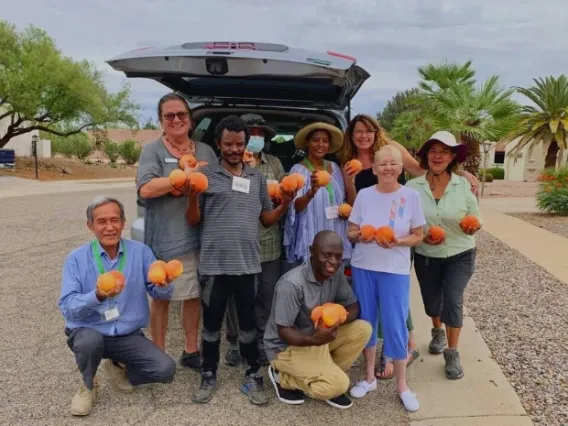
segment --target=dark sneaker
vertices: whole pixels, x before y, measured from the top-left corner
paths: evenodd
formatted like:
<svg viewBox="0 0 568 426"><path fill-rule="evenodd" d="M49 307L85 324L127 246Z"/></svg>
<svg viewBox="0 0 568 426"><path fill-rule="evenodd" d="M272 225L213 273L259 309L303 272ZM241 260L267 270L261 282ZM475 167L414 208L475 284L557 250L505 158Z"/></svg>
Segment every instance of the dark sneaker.
<svg viewBox="0 0 568 426"><path fill-rule="evenodd" d="M453 380L460 379L464 376L464 372L460 362L459 352L455 349L448 348L443 351L443 355L445 360L445 374L448 379Z"/></svg>
<svg viewBox="0 0 568 426"><path fill-rule="evenodd" d="M328 403L328 404L336 408L342 409L346 409L350 408L353 404L351 400L347 395L348 394L343 394L336 397L325 401Z"/></svg>
<svg viewBox="0 0 568 426"><path fill-rule="evenodd" d="M429 352L432 354L441 354L446 346L446 341L445 330L441 328L432 328L431 332L432 338L429 345Z"/></svg>
<svg viewBox="0 0 568 426"><path fill-rule="evenodd" d="M280 386L278 372L271 366L269 366L268 371L268 376L276 391L277 398L282 402L288 404L294 405L298 405L304 403L305 401L303 392L299 390L292 390L284 389Z"/></svg>
<svg viewBox="0 0 568 426"><path fill-rule="evenodd" d="M199 352L188 353L184 350L180 358L180 364L186 367L197 371L201 371L201 358Z"/></svg>
<svg viewBox="0 0 568 426"><path fill-rule="evenodd" d="M229 349L226 354L225 357L225 363L230 366L237 366L240 364L246 364L246 359L240 355L240 353L238 349Z"/></svg>
<svg viewBox="0 0 568 426"><path fill-rule="evenodd" d="M263 382L263 378L260 372L250 373L245 376L245 380L240 389L246 395L247 395L251 403L257 405L263 405L268 403L268 398L264 388Z"/></svg>
<svg viewBox="0 0 568 426"><path fill-rule="evenodd" d="M193 403L202 403L200 404L208 403L211 399L217 386L216 378L213 372L206 371L202 373L201 378L201 384L199 389L194 395L192 399Z"/></svg>

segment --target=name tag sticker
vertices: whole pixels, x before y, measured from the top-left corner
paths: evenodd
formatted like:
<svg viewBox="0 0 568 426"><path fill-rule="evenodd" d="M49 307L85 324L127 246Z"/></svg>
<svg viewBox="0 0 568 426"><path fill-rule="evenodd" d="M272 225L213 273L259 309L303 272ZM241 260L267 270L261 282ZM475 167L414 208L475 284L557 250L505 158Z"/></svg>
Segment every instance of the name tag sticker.
<svg viewBox="0 0 568 426"><path fill-rule="evenodd" d="M109 310L105 311L105 319L108 321L110 321L118 317L119 317L119 312L117 307L116 307Z"/></svg>
<svg viewBox="0 0 568 426"><path fill-rule="evenodd" d="M176 163L179 161L175 158L164 158L165 163Z"/></svg>
<svg viewBox="0 0 568 426"><path fill-rule="evenodd" d="M326 217L328 220L337 219L338 217L338 206L331 206L333 207L328 207L325 209Z"/></svg>
<svg viewBox="0 0 568 426"><path fill-rule="evenodd" d="M233 179L232 188L232 190L248 194L250 191L250 180L235 176Z"/></svg>

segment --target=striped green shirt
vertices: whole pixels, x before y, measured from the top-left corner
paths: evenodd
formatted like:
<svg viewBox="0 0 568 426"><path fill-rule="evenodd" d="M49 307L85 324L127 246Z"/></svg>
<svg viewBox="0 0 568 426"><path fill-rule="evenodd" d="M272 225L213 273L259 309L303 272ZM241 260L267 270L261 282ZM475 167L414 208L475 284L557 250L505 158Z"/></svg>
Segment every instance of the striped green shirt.
<svg viewBox="0 0 568 426"><path fill-rule="evenodd" d="M478 203L476 197L471 191L471 184L464 178L453 173L451 178L442 197L436 202L425 176L418 177L409 181L406 185L417 190L420 194L426 223L424 230L425 234L429 227L434 225L442 227L446 233L445 243L439 245L421 244L415 248L415 252L424 256L438 258L445 258L453 256L475 247L475 236L471 236L464 233L459 226L461 219L467 215L476 216L482 224Z"/></svg>

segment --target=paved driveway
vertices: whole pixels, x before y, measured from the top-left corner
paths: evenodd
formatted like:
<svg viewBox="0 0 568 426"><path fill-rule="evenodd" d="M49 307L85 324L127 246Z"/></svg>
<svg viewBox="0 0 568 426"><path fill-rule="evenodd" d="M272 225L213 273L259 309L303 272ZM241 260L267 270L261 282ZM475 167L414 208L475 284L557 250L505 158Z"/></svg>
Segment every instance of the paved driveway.
<svg viewBox="0 0 568 426"><path fill-rule="evenodd" d="M92 238L85 225L85 210L88 203L99 191L69 193L7 198L0 200L0 311L3 317L0 327L2 347L0 361L0 425L7 425L202 425L376 425L405 425L408 421L396 397L394 381L379 384L379 390L372 396L356 402L350 410L340 411L320 402L310 401L300 407L290 407L278 402L267 379L266 385L271 397L269 406L259 408L249 404L237 388L244 370L221 366L219 373L219 391L209 405L198 406L191 403L191 395L199 384L198 374L179 367L174 383L167 385L149 385L140 387L131 395L118 394L110 389L102 373L100 400L89 418L77 419L69 414L70 401L81 380L71 352L66 345L63 329L64 323L57 307L62 263L68 251ZM167 350L177 360L182 346L179 318L179 304L172 304ZM118 197L125 203L128 219L133 220L136 214L134 191L129 189L110 189L105 193ZM355 379L362 376L362 366L351 370Z"/></svg>

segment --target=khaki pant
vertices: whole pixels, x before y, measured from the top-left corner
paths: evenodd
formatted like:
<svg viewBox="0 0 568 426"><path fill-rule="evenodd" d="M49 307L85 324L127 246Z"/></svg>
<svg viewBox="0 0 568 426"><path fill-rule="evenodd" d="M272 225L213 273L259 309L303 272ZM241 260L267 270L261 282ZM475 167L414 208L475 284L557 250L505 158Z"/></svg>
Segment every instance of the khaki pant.
<svg viewBox="0 0 568 426"><path fill-rule="evenodd" d="M301 390L313 399L326 400L331 399L343 394L348 390L350 381L346 373L362 351L369 340L373 328L367 321L357 320L340 327L334 341L326 345L303 347L290 346L278 354L277 359L271 362L272 366L279 372L281 386L285 389L297 389Z"/></svg>

